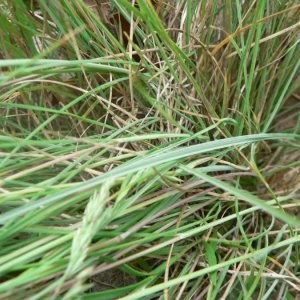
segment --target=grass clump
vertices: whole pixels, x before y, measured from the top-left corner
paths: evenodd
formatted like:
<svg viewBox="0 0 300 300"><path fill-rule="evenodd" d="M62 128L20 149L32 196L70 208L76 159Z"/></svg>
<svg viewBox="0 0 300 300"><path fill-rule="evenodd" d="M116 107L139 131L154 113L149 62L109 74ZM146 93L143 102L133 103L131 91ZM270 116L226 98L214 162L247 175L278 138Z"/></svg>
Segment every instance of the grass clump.
<svg viewBox="0 0 300 300"><path fill-rule="evenodd" d="M0 19L3 29L0 33L1 98L0 107L0 225L0 294L3 299L86 299L91 298L116 299L296 299L300 289L299 272L299 152L299 50L299 1L228 1L132 1L25 1L3 1L0 7Z"/></svg>

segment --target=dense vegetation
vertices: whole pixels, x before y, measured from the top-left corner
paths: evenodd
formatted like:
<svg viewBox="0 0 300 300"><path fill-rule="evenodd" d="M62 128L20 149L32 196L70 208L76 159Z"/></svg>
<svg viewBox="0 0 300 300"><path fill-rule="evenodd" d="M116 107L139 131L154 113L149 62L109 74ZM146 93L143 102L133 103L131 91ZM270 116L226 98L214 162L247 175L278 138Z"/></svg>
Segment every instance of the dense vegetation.
<svg viewBox="0 0 300 300"><path fill-rule="evenodd" d="M144 0L82 1L78 0L28 1L11 0L0 3L0 90L0 299L290 299L295 299L300 292L299 244L300 166L299 70L300 62L299 1Z"/></svg>

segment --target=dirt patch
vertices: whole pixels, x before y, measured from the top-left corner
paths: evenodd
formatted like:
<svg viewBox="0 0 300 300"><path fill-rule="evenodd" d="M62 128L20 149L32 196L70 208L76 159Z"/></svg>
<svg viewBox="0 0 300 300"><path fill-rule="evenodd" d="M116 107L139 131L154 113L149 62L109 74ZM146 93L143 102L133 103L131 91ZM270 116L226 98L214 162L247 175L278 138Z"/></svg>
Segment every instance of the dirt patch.
<svg viewBox="0 0 300 300"><path fill-rule="evenodd" d="M89 282L93 284L93 286L89 292L91 293L114 289L127 286L134 284L138 282L138 278L135 276L124 272L116 268L115 268L98 274L91 277Z"/></svg>

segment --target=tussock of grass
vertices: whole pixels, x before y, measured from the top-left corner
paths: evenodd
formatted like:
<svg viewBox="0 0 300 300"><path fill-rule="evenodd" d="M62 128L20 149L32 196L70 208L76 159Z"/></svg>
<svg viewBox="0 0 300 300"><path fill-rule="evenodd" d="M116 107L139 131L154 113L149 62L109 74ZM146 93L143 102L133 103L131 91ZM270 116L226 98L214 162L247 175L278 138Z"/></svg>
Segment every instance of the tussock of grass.
<svg viewBox="0 0 300 300"><path fill-rule="evenodd" d="M113 1L92 6L88 1L3 1L0 7L0 58L1 74L0 131L0 293L2 299L72 299L76 298L127 299L295 299L300 290L299 271L299 208L299 84L299 1L241 1L221 3L217 1L137 1L132 4L126 0ZM118 275L132 280L114 279Z"/></svg>

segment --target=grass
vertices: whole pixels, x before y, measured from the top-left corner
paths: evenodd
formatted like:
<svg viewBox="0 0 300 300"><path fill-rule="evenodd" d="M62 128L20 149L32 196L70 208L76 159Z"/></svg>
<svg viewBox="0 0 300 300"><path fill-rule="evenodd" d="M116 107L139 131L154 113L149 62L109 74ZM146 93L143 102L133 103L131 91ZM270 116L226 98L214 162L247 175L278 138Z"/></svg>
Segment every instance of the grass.
<svg viewBox="0 0 300 300"><path fill-rule="evenodd" d="M3 29L0 33L0 125L0 294L2 299L287 299L297 299L300 290L299 255L299 156L299 69L300 63L298 1L206 1L113 1L92 6L86 1L26 1L10 0L0 4L0 21ZM122 283L120 277L130 279Z"/></svg>

